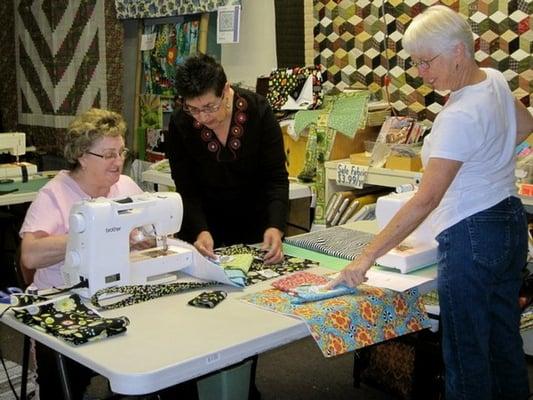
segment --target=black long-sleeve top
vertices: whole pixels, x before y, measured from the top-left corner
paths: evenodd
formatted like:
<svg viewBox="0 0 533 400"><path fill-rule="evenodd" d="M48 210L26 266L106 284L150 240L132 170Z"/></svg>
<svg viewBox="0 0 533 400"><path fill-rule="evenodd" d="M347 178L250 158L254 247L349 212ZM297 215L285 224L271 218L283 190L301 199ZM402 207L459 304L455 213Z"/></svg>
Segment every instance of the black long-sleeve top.
<svg viewBox="0 0 533 400"><path fill-rule="evenodd" d="M226 145L222 146L213 132L180 109L176 110L171 118L166 146L172 177L184 203L184 217L179 237L193 243L201 231L208 230L214 238L216 248L223 245L262 242L265 229L274 227L284 231L288 212L288 175L285 164L285 156L281 128L264 98L250 91L233 87L234 92L232 121Z"/></svg>

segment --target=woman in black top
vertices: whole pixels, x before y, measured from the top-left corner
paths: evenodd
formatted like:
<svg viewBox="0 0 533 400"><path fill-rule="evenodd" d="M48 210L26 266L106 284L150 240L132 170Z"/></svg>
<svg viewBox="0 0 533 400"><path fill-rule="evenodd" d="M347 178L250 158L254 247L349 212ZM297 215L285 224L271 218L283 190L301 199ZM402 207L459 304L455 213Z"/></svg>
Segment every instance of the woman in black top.
<svg viewBox="0 0 533 400"><path fill-rule="evenodd" d="M264 98L250 91L231 86L227 81L223 68L209 55L192 56L177 68L176 87L181 103L171 118L166 149L176 190L182 195L184 206L184 217L180 237L194 244L201 253L207 256L214 256L213 248L225 245L263 242L263 248L268 250L264 260L269 263L279 262L283 257L281 243L288 212L288 175L285 165L285 156L281 131L278 123Z"/></svg>

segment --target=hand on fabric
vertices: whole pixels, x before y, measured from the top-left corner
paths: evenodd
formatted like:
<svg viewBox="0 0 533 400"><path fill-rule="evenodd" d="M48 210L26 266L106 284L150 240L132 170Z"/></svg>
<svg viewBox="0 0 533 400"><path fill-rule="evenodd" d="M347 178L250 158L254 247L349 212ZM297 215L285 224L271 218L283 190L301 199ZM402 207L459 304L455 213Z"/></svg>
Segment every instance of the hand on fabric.
<svg viewBox="0 0 533 400"><path fill-rule="evenodd" d="M370 268L373 264L373 260L367 257L360 256L351 262L340 272L338 276L326 285L325 288L329 290L334 288L338 285L343 283L347 286L351 287L355 287L359 285L367 280L366 273Z"/></svg>
<svg viewBox="0 0 533 400"><path fill-rule="evenodd" d="M279 229L272 227L265 230L264 234L264 238L262 248L264 250L268 250L264 258L265 264L274 264L279 262L283 259L282 244L282 237L283 233Z"/></svg>
<svg viewBox="0 0 533 400"><path fill-rule="evenodd" d="M200 252L203 256L211 258L215 258L214 247L214 241L209 231L203 231L198 234L196 241L194 243L195 248Z"/></svg>

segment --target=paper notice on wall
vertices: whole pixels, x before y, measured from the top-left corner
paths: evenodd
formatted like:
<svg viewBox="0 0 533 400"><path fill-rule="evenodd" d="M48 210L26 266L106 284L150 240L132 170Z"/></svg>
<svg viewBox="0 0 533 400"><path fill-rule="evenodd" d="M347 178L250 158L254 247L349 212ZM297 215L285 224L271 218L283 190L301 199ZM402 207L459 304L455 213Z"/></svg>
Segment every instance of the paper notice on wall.
<svg viewBox="0 0 533 400"><path fill-rule="evenodd" d="M141 51L145 51L152 50L155 46L155 42L157 34L153 33L154 34L143 34L141 38L141 42L140 49Z"/></svg>
<svg viewBox="0 0 533 400"><path fill-rule="evenodd" d="M235 5L233 6L223 6L218 8L217 23L217 43L221 44L228 43L239 43L240 26L241 6L239 5Z"/></svg>

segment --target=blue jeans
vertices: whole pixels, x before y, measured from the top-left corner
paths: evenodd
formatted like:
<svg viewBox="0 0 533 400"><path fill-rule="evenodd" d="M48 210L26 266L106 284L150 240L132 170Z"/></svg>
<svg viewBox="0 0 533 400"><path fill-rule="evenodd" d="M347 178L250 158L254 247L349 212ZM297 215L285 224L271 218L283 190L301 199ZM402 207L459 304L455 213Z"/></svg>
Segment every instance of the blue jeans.
<svg viewBox="0 0 533 400"><path fill-rule="evenodd" d="M467 399L485 400L508 399L518 400L527 399L529 390L527 370L522 341L519 330L520 313L518 295L521 282L521 272L526 263L527 251L527 222L524 210L519 198L510 197L490 208L468 217L439 234L436 238L439 244L438 279L438 289L442 328L442 341L445 370L445 382L446 400Z"/></svg>

